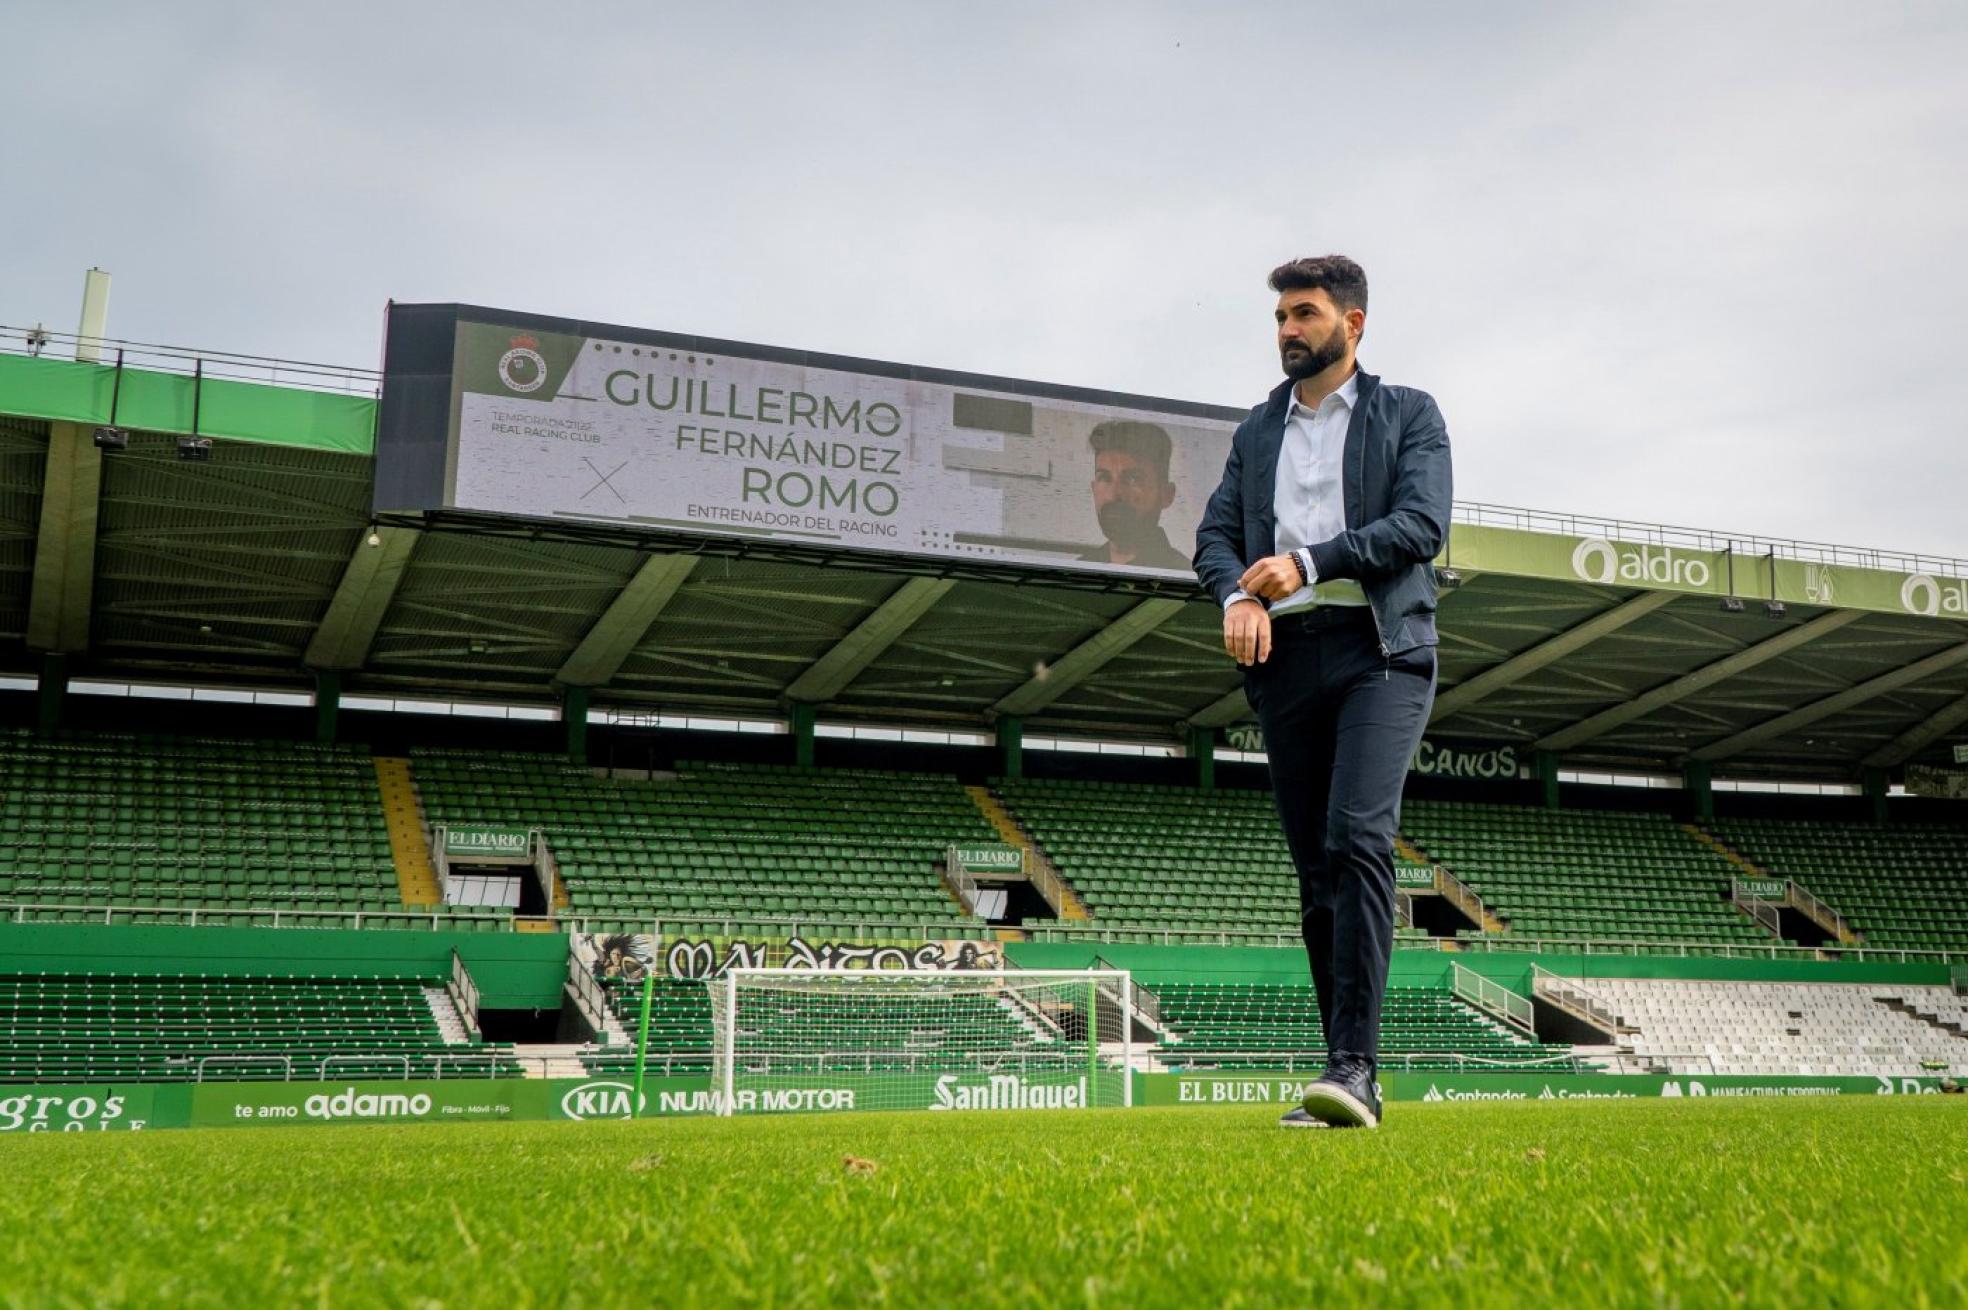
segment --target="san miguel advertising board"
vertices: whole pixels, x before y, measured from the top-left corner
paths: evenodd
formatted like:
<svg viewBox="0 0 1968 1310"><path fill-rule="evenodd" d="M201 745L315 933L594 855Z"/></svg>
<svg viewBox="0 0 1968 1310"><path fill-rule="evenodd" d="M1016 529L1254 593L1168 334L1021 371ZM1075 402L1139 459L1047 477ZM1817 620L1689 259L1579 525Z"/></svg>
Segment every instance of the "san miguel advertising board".
<svg viewBox="0 0 1968 1310"><path fill-rule="evenodd" d="M377 511L384 514L440 511L603 527L648 534L767 542L829 551L860 550L1000 566L1104 573L1194 585L1189 563L1203 504L1221 476L1230 433L1245 411L949 372L466 306L397 304L390 311L377 445Z"/></svg>

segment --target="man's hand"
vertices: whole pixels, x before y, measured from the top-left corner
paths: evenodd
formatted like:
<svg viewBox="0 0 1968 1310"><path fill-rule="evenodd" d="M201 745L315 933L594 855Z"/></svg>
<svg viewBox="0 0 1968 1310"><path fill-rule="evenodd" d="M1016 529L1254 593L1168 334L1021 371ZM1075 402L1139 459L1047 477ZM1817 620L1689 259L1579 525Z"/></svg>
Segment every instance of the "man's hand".
<svg viewBox="0 0 1968 1310"><path fill-rule="evenodd" d="M1281 600L1300 589L1302 582L1296 562L1290 555L1275 555L1260 559L1249 567L1238 581L1238 588L1252 595L1273 601Z"/></svg>
<svg viewBox="0 0 1968 1310"><path fill-rule="evenodd" d="M1247 666L1266 661L1271 652L1272 636L1270 615L1262 604L1254 600L1240 600L1229 605L1224 612L1224 648L1239 665Z"/></svg>

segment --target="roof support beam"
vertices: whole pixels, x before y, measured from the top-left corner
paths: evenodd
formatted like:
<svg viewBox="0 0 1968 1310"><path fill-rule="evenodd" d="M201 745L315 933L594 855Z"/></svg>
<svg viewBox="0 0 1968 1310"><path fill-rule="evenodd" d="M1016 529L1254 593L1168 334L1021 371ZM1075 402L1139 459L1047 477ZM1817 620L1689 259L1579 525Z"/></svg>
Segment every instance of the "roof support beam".
<svg viewBox="0 0 1968 1310"><path fill-rule="evenodd" d="M1873 768L1889 768L1903 763L1968 720L1968 695L1964 695L1905 731L1863 759L1863 766Z"/></svg>
<svg viewBox="0 0 1968 1310"><path fill-rule="evenodd" d="M1156 597L1139 603L1101 630L1035 673L1033 677L992 706L996 714L1023 717L1038 712L1078 685L1182 609L1185 601Z"/></svg>
<svg viewBox="0 0 1968 1310"><path fill-rule="evenodd" d="M1711 761L1728 757L1926 677L1968 660L1968 643L1960 643L1937 652L1900 669L1890 671L1691 751L1686 759Z"/></svg>
<svg viewBox="0 0 1968 1310"><path fill-rule="evenodd" d="M1693 695L1856 621L1864 615L1857 610L1833 610L1687 673L1664 684L1541 738L1534 744L1536 749L1556 752L1568 750L1624 724Z"/></svg>
<svg viewBox="0 0 1968 1310"><path fill-rule="evenodd" d="M1605 636L1653 612L1677 598L1676 593L1650 590L1634 596L1608 610L1501 662L1439 694L1435 702L1430 721L1435 724L1473 705L1494 692L1503 689Z"/></svg>
<svg viewBox="0 0 1968 1310"><path fill-rule="evenodd" d="M697 566L698 555L657 555L649 557L620 591L556 674L555 682L566 687L601 687L611 681L631 652L641 642L662 611Z"/></svg>
<svg viewBox="0 0 1968 1310"><path fill-rule="evenodd" d="M913 578L904 583L844 637L803 672L786 688L785 697L792 702L815 704L830 702L951 590L956 582L947 579Z"/></svg>
<svg viewBox="0 0 1968 1310"><path fill-rule="evenodd" d="M324 615L302 658L305 666L318 670L353 670L362 668L377 630L395 594L422 532L417 528L383 526L373 529L358 543Z"/></svg>
<svg viewBox="0 0 1968 1310"><path fill-rule="evenodd" d="M50 428L37 546L35 553L26 637L29 648L60 653L82 652L88 647L103 452L94 445L93 430L76 423L52 422Z"/></svg>

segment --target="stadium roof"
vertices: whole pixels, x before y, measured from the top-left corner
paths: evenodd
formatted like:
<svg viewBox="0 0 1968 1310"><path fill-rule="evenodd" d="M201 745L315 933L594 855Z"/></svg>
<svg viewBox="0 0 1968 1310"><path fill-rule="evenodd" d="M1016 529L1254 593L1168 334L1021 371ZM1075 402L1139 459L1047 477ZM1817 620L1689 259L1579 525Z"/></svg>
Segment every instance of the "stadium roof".
<svg viewBox="0 0 1968 1310"><path fill-rule="evenodd" d="M379 522L371 515L376 374L110 342L121 367L29 356L24 332L0 328L0 635L6 667L31 675L56 651L74 678L309 687L315 669L340 671L344 692L548 702L562 686L589 686L593 705L776 718L799 700L833 720L976 729L1015 714L1033 731L1166 741L1248 720L1237 671L1221 653L1219 610L1192 590L1135 581L987 571L919 559L836 556L741 541L592 535L564 526L443 519ZM1968 562L1460 504L1443 575L1441 687L1430 737L1553 750L1578 763L1655 772L1705 760L1718 772L1833 779L1913 761L1945 765L1968 739ZM109 422L132 433L127 450L97 451L91 433ZM178 436L213 437L209 461L179 459Z"/></svg>

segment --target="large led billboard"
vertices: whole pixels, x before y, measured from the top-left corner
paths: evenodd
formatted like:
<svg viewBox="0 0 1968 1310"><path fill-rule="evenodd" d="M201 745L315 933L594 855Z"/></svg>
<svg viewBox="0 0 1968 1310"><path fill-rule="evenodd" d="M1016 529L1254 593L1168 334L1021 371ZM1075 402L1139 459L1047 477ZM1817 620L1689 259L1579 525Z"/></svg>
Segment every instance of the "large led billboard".
<svg viewBox="0 0 1968 1310"><path fill-rule="evenodd" d="M823 550L874 551L980 563L1186 579L1203 503L1220 478L1231 432L1242 411L453 305L391 306L378 444L377 511L387 513L444 511L717 538L762 540Z"/></svg>

